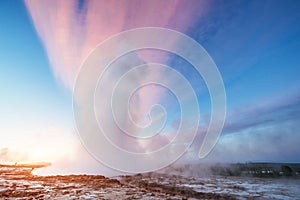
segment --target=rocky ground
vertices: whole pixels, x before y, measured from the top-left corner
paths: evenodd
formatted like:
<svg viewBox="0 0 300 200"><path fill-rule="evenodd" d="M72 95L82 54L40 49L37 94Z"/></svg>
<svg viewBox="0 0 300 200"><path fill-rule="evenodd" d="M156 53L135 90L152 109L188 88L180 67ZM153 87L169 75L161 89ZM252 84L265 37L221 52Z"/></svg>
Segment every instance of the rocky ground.
<svg viewBox="0 0 300 200"><path fill-rule="evenodd" d="M260 199L267 200L271 199L284 200L291 199L289 200L300 199L300 179L296 178L281 178L277 179L271 178L260 178L236 176L202 176L198 177L194 176L192 177L177 175L153 173L146 174L139 174L131 176L125 176L120 179L128 183L130 183L137 186L154 190L156 189L171 194L181 195L186 198L207 199Z"/></svg>
<svg viewBox="0 0 300 200"><path fill-rule="evenodd" d="M275 182L269 179L247 179L236 177L190 178L177 175L169 175L156 173L140 174L129 176L124 176L113 178L107 178L103 176L95 175L79 175L57 176L36 176L26 173L21 174L0 174L0 199L297 199L300 195L298 192L299 179L289 185L279 182Z"/></svg>
<svg viewBox="0 0 300 200"><path fill-rule="evenodd" d="M199 199L235 199L227 195L221 195L209 193L196 192L189 188L184 186L168 185L161 183L156 183L148 182L142 178L142 175L128 176L120 177L116 179L111 178L107 178L103 176L87 175L52 176L36 176L25 174L19 175L0 175L0 198L3 199L154 199Z"/></svg>

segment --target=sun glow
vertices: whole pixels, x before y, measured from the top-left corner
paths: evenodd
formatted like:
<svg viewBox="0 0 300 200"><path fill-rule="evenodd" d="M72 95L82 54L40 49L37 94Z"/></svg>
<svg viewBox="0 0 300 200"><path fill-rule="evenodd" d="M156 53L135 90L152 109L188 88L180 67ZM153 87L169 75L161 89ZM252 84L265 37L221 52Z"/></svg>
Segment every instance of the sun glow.
<svg viewBox="0 0 300 200"><path fill-rule="evenodd" d="M5 146L7 147L1 150L0 162L5 163L26 163L47 162L54 163L60 160L67 158L73 157L76 155L73 155L78 145L78 141L77 141L75 136L71 134L54 131L53 133L41 134L35 135L29 142L25 140L18 140L24 142L18 142L18 144Z"/></svg>
<svg viewBox="0 0 300 200"><path fill-rule="evenodd" d="M28 157L31 162L42 161L44 161L54 163L67 157L74 157L73 153L76 148L75 144L71 143L66 140L62 140L56 141L58 140L54 140L50 141L42 141L41 144L36 147L32 147L30 150L29 148Z"/></svg>

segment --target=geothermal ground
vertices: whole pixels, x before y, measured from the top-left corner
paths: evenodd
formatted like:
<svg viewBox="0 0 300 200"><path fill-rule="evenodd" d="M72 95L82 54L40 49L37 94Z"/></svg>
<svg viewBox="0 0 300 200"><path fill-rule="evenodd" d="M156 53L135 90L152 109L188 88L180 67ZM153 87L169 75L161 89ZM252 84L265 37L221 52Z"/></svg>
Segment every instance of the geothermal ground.
<svg viewBox="0 0 300 200"><path fill-rule="evenodd" d="M139 174L131 176L123 176L115 178L107 178L103 176L87 175L49 176L39 176L24 174L0 175L0 198L3 199L300 199L300 192L298 191L300 180L296 179L289 180L283 179L269 179L242 177L227 177L217 176L202 178L191 178L175 175L170 175L155 173L149 173L147 174Z"/></svg>
<svg viewBox="0 0 300 200"><path fill-rule="evenodd" d="M226 195L221 195L210 193L204 193L196 192L187 187L181 186L170 186L162 184L154 184L149 181L149 185L141 176L124 177L118 178L120 180L108 178L102 176L88 175L51 176L27 176L5 176L0 178L0 197L4 199L185 199L193 197L195 198L214 199L233 199Z"/></svg>

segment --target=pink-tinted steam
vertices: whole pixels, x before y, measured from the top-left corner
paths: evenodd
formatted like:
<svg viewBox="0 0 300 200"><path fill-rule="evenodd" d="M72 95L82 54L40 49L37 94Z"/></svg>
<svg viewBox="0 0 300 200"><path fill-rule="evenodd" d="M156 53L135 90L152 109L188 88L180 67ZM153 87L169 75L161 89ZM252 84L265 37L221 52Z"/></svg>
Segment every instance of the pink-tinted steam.
<svg viewBox="0 0 300 200"><path fill-rule="evenodd" d="M51 65L55 74L67 87L72 88L76 75L81 64L91 51L100 43L109 37L122 31L134 28L152 26L169 28L184 32L197 20L204 14L208 6L208 2L195 0L187 1L165 0L166 1L157 0L141 1L137 0L127 1L120 1L116 0L108 1L96 0L86 1L81 11L78 11L78 2L74 0L59 1L59 0L48 1L30 0L24 0L38 34L42 41L46 50ZM147 60L147 55L143 58Z"/></svg>

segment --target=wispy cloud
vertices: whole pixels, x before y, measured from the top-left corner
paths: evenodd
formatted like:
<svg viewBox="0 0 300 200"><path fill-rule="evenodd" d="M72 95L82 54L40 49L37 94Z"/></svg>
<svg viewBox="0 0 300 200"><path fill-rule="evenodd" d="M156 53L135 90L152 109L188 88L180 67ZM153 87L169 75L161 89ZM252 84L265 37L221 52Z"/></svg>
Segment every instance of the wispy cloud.
<svg viewBox="0 0 300 200"><path fill-rule="evenodd" d="M298 147L298 143L300 140L300 129L298 125L300 122L300 96L294 90L296 87L294 89L271 96L262 100L255 105L239 107L229 112L222 135L220 138L218 143L208 157L203 160L205 162L241 162L254 161L277 162L299 162L299 156L300 150ZM206 126L202 127L199 127L199 132L189 152L181 161L195 161L197 158L197 153L203 141L203 138L206 132Z"/></svg>
<svg viewBox="0 0 300 200"><path fill-rule="evenodd" d="M279 94L273 96L261 101L255 105L250 106L246 106L232 111L228 116L226 125L224 129L224 134L233 134L240 131L258 126L265 125L269 125L281 123L286 122L292 120L296 120L300 118L300 95L298 94L285 93L285 95Z"/></svg>

